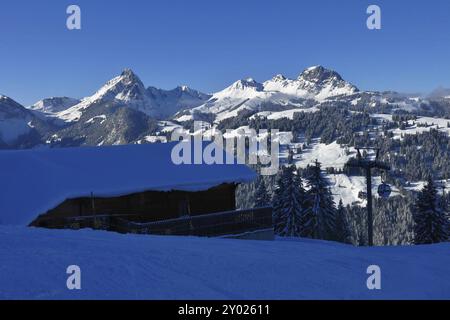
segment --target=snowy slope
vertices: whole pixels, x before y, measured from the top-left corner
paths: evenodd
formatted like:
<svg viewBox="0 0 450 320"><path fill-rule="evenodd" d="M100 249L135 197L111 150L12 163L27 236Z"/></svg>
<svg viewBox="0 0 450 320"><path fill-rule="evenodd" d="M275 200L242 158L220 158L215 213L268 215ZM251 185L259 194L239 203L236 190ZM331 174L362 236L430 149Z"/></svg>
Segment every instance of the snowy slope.
<svg viewBox="0 0 450 320"><path fill-rule="evenodd" d="M365 207L367 203L365 199L359 198L359 192L367 192L366 180L365 176L348 176L345 174L330 174L325 176L329 183L334 200L336 204L341 200L345 206L355 204ZM372 193L374 197L378 198L379 196L377 190L382 181L380 176L374 176L372 182ZM392 190L391 197L399 195L399 190L395 187L391 186Z"/></svg>
<svg viewBox="0 0 450 320"><path fill-rule="evenodd" d="M409 182L403 187L407 190L411 191L415 191L417 192L422 190L427 183L427 181L418 181L414 182ZM449 188L450 190L450 179L446 179L448 180L436 180L435 182L438 187L437 190L438 194L442 194L443 190L442 189L443 187L446 193Z"/></svg>
<svg viewBox="0 0 450 320"><path fill-rule="evenodd" d="M419 134L425 132L429 132L432 128L441 132L447 132L450 136L450 119L437 118L427 117L418 117L418 119L414 121L413 125L411 120L409 123L412 124L404 130L398 129L393 130L394 135L394 139L401 139L401 135L412 135ZM423 125L418 127L418 124Z"/></svg>
<svg viewBox="0 0 450 320"><path fill-rule="evenodd" d="M298 168L305 168L309 165L311 165L317 160L321 163L323 169L330 167L337 169L343 169L349 159L356 156L356 150L352 147L342 147L335 142L328 144L320 143L316 138L310 146L303 150L301 154L294 155L293 160L295 164ZM335 202L338 203L341 199L344 205L358 204L362 206L366 206L366 201L358 197L360 192L366 192L366 178L363 176L348 176L345 174L325 174L330 186ZM377 189L382 182L380 176L374 176L373 181L372 192L375 197L378 197ZM397 188L393 187L391 196L396 196L400 194Z"/></svg>
<svg viewBox="0 0 450 320"><path fill-rule="evenodd" d="M446 266L450 265L450 243L428 246L359 248L329 242L306 240L251 241L186 237L162 237L138 235L123 235L98 231L58 231L54 230L0 227L0 255L2 259L0 266L0 299L450 299L450 274ZM78 265L81 269L81 291L69 291L66 287L66 270L69 265ZM382 291L369 291L366 286L368 265L380 265Z"/></svg>
<svg viewBox="0 0 450 320"><path fill-rule="evenodd" d="M296 165L301 168L305 168L310 165L317 160L321 163L323 168L332 167L342 169L351 157L353 157L356 155L356 151L353 147L349 148L342 147L336 142L329 144L319 143L316 138L313 143L303 150L301 154L293 157Z"/></svg>
<svg viewBox="0 0 450 320"><path fill-rule="evenodd" d="M276 120L285 118L291 120L293 120L295 112L296 113L313 113L319 111L319 109L315 107L310 107L312 108L303 108L299 109L299 108L280 111L265 111L259 112L254 115L251 116L250 119L254 118L258 116L262 118L266 118L269 120Z"/></svg>
<svg viewBox="0 0 450 320"><path fill-rule="evenodd" d="M412 120L408 121L409 126L403 129L398 128L390 131L394 133L394 139L401 139L401 135L411 135L420 134L424 132L428 132L433 129L450 134L450 119L441 118L435 117L428 117L418 116L416 120ZM393 117L389 114L373 114L370 116L378 120L378 122L393 122Z"/></svg>

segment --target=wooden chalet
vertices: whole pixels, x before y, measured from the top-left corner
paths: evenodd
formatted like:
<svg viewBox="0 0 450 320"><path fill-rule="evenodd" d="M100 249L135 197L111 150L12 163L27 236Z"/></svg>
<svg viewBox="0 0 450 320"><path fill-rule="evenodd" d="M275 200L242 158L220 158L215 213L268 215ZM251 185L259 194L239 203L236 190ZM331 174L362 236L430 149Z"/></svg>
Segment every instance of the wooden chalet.
<svg viewBox="0 0 450 320"><path fill-rule="evenodd" d="M26 223L33 227L78 229L87 228L107 230L125 233L140 233L149 234L248 237L252 238L252 234L264 239L273 237L271 208L262 208L243 210L236 210L235 192L238 184L252 181L257 176L251 169L243 165L196 164L176 165L170 160L173 143L159 144L134 145L92 148L88 147L80 148L10 151L0 152L0 163L15 163L10 173L3 177L3 183L9 179L14 181L12 189L8 193L11 197L3 203L4 209L15 210L4 218L15 224Z"/></svg>

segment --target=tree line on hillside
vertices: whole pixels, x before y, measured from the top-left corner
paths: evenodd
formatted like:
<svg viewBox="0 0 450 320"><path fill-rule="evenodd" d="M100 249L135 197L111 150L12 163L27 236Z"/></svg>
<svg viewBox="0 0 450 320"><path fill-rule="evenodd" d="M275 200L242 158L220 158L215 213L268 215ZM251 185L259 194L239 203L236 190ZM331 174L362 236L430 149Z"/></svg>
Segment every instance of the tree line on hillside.
<svg viewBox="0 0 450 320"><path fill-rule="evenodd" d="M427 131L415 134L400 134L400 139L394 136L393 129L404 129L416 123L418 115L403 111L394 114L391 121L383 120L370 115L377 110L382 111L375 108L357 108L351 111L349 108L339 107L334 104L327 106L323 104L321 109L312 113L302 112L294 113L293 118L268 119L264 117L257 116L255 110L242 110L237 116L226 119L219 124L219 130L233 129L243 126L248 126L256 130L272 128L293 133L294 142L303 142L305 146L311 145L315 138L322 143L328 144L334 142L348 148L356 146L363 147L368 146L381 148L382 160L389 163L393 169L391 178L399 181L391 183L398 185L406 181L425 181L430 174L436 179L450 179L450 139L447 133L431 128Z"/></svg>
<svg viewBox="0 0 450 320"><path fill-rule="evenodd" d="M372 108L341 108L331 105L313 113L295 113L292 119L269 119L245 112L230 120L226 125L237 126L248 125L256 130L276 128L280 130L293 132L294 142L301 142L297 148L297 158L302 156L302 152L307 152L316 140L326 144L336 141L349 154L351 147L360 146L380 147L380 160L389 164L392 169L383 179L401 191L388 199L374 199L374 239L377 244L391 245L419 243L417 227L420 220L418 216L418 197L421 193L408 191L414 182L421 182L430 179L438 181L450 178L450 139L448 133L429 127L433 124L431 119L427 131L410 134L393 132L394 129L406 129L413 125L417 125L418 114L402 111L383 110L393 113L392 122L371 116L371 113L384 111ZM350 231L350 237L353 244L366 245L367 231L366 208L354 203L343 208ZM251 184L240 186L238 190L238 202L242 208L253 205L253 195L260 186ZM277 188L283 188L281 178L283 170L275 177L266 177L262 178L270 198L276 199ZM350 172L345 169L325 168L327 174L363 175L361 172ZM308 170L300 170L304 189L308 189ZM436 195L438 204L448 202L449 196ZM293 155L290 154L287 163L293 164ZM374 175L381 175L375 169ZM274 200L274 211L277 204ZM446 208L440 210L448 212Z"/></svg>
<svg viewBox="0 0 450 320"><path fill-rule="evenodd" d="M284 118L278 119L269 119L255 115L255 111L241 111L238 115L220 123L219 129L232 129L247 125L255 130L276 128L281 131L289 131L293 133L294 142L302 142L307 146L311 144L314 139L319 139L321 143L329 144L335 141L339 144L348 148L356 146L363 147L368 146L381 148L382 160L389 163L393 168L392 177L400 180L415 181L425 181L430 174L437 179L450 179L450 140L447 133L431 128L425 132L414 134L401 134L401 139L394 138L393 130L412 125L417 119L417 115L403 111L393 115L392 121L381 120L371 116L367 109L362 109L357 112L351 111L347 108L339 108L335 106L329 106L312 113L299 112L294 114L293 119ZM297 140L301 137L302 141Z"/></svg>
<svg viewBox="0 0 450 320"><path fill-rule="evenodd" d="M245 194L252 194L251 203L253 207L273 206L274 230L278 236L287 237L300 237L335 241L363 246L367 244L367 215L365 207L357 206L350 206L344 207L341 200L337 207L321 168L320 163L317 162L304 170L298 169L293 166L284 166L276 177L260 177L250 190L247 184ZM374 229L375 243L379 245L425 244L448 241L450 234L450 194L439 195L434 180L430 177L424 188L414 196L408 194L387 199L374 199Z"/></svg>
<svg viewBox="0 0 450 320"><path fill-rule="evenodd" d="M273 217L275 233L280 236L289 237L301 237L337 241L345 243L351 243L350 232L344 206L341 201L337 207L336 206L333 197L325 179L322 174L320 162L316 162L313 166L309 166L305 171L298 170L293 166L284 166L279 174L272 198L268 194L264 179L260 178L257 183L255 191L254 206L258 207L273 206Z"/></svg>

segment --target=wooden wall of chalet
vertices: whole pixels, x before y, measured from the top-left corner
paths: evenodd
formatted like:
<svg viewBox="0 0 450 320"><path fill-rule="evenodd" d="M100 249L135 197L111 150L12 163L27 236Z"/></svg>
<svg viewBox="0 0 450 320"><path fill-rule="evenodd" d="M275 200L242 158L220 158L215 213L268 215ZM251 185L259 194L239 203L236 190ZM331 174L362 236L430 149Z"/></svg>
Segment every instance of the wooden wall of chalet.
<svg viewBox="0 0 450 320"><path fill-rule="evenodd" d="M177 218L184 215L189 215L193 216L211 213L235 210L235 192L236 186L233 184L224 184L206 191L196 192L183 192L179 191L165 192L150 191L118 197L104 198L92 197L72 199L67 200L55 208L40 216L30 225L44 227L51 226L51 219L79 217L97 215L128 215L127 220L139 222L147 222Z"/></svg>

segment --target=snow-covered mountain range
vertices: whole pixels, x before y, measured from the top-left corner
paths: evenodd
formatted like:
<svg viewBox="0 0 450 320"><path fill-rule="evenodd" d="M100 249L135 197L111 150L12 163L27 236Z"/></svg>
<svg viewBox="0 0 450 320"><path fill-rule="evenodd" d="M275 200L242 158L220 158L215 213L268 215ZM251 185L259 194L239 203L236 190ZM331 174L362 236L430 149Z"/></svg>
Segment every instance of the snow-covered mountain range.
<svg viewBox="0 0 450 320"><path fill-rule="evenodd" d="M45 114L49 116L54 115L82 102L77 99L66 97L52 97L41 100L37 102L33 105L28 108L30 109Z"/></svg>
<svg viewBox="0 0 450 320"><path fill-rule="evenodd" d="M113 103L119 105L125 105L131 108L142 112L150 116L158 118L164 118L172 115L180 110L197 106L207 100L210 96L184 86L168 91L151 87L147 89L137 75L131 69L126 69L118 76L109 81L93 95L83 99L78 103L71 105L67 108L59 108L59 112L52 113L54 116L68 122L73 122L79 120L82 114L93 105L97 105L103 103Z"/></svg>
<svg viewBox="0 0 450 320"><path fill-rule="evenodd" d="M273 118L285 115L291 118L294 112L313 112L328 105L356 108L371 108L375 111L388 113L400 110L419 113L424 112L429 115L448 108L447 91L442 89L427 97L414 96L391 92L360 91L356 86L345 80L336 72L319 65L305 69L296 79L290 79L282 75L276 75L271 79L260 83L251 78L237 81L221 91L208 95L185 86L180 86L172 90L165 90L150 86L146 87L137 75L130 69L126 69L119 75L109 81L92 95L81 99L65 97L55 97L43 99L28 107L24 107L10 98L2 96L0 100L0 145L4 148L32 147L37 145L60 144L64 145L133 143L141 140L148 141L147 136L166 132L175 127L199 118L219 122L236 116L241 112L265 115Z"/></svg>
<svg viewBox="0 0 450 320"><path fill-rule="evenodd" d="M195 114L213 114L217 122L236 116L242 111L246 110L253 111L271 111L293 109L303 109L316 108L328 103L341 103L354 106L374 106L384 105L408 111L419 110L429 105L429 100L393 92L376 92L360 91L357 87L343 79L337 72L327 69L322 66L313 66L305 70L295 79L290 79L280 74L267 81L260 83L251 78L237 81L225 89L214 94L210 99L200 106L187 110L178 113L174 118L181 122L195 120Z"/></svg>
<svg viewBox="0 0 450 320"><path fill-rule="evenodd" d="M0 101L0 148L15 148L30 147L40 145L53 145L74 146L82 144L97 145L130 143L155 131L158 127L156 119L163 120L172 116L181 110L197 107L208 100L210 96L185 86L180 86L172 90L165 90L152 87L146 88L137 75L131 69L125 69L122 73L109 81L92 95L81 99L66 97L57 97L45 98L28 107L24 107L9 97L1 96Z"/></svg>
<svg viewBox="0 0 450 320"><path fill-rule="evenodd" d="M305 107L310 100L320 102L332 97L353 95L359 91L355 86L343 80L339 74L320 66L316 66L307 69L299 75L298 79L289 79L280 74L269 80L263 83L259 83L253 79L240 80L223 90L214 94L206 103L189 111L191 115L197 112L206 113L214 113L219 121L236 115L243 110L260 110L273 108L277 106ZM175 118L181 121L193 119L185 112Z"/></svg>

